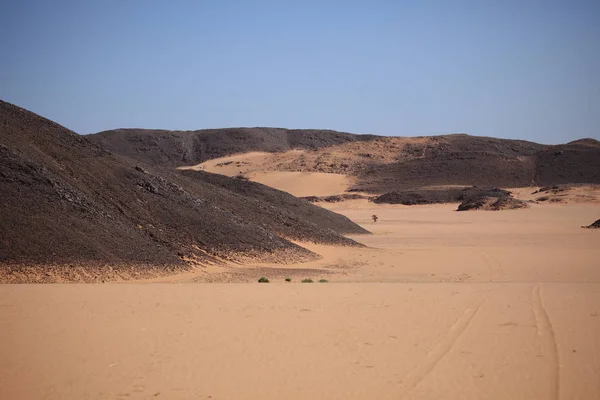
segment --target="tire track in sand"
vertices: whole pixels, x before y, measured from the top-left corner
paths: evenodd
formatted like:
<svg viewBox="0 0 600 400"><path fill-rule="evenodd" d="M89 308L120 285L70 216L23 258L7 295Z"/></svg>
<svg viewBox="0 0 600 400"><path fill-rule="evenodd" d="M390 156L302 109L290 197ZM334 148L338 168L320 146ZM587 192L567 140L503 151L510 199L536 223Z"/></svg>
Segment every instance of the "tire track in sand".
<svg viewBox="0 0 600 400"><path fill-rule="evenodd" d="M543 355L547 358L551 367L550 374L550 382L552 386L549 399L559 400L560 396L560 367L557 344L554 331L543 303L540 294L540 285L536 285L532 291L532 307L535 319L537 334L540 339L542 348Z"/></svg>
<svg viewBox="0 0 600 400"><path fill-rule="evenodd" d="M463 313L450 328L442 340L427 354L423 360L415 369L408 373L401 382L402 386L400 393L401 398L411 392L435 367L452 348L458 339L462 334L470 325L473 319L479 310L485 299L482 297L474 303L474 305L465 309Z"/></svg>
<svg viewBox="0 0 600 400"><path fill-rule="evenodd" d="M500 282L505 275L505 272L500 262L494 257L484 250L479 249L475 249L478 254L480 255L484 262L490 273L489 282Z"/></svg>

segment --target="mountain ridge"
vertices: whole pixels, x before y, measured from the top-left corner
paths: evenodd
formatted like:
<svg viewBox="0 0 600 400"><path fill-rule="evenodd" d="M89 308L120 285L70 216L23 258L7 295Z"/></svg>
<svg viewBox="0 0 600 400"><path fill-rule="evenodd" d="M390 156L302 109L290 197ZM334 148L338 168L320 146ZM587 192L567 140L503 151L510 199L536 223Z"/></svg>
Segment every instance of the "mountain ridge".
<svg viewBox="0 0 600 400"><path fill-rule="evenodd" d="M565 144L547 145L521 140L474 136L461 133L435 136L395 137L353 134L328 130L293 130L282 128L227 128L195 131L161 131L133 129L107 131L90 136L93 141L111 151L161 167L176 167L197 165L208 160L252 152L263 152L282 155L283 160L278 160L268 167L273 171L308 172L321 172L351 175L356 179L352 190L379 193L391 190L403 190L435 185L474 185L511 187L542 186L564 183L600 183L600 142L590 138L578 139ZM295 150L302 150L302 154L290 154Z"/></svg>

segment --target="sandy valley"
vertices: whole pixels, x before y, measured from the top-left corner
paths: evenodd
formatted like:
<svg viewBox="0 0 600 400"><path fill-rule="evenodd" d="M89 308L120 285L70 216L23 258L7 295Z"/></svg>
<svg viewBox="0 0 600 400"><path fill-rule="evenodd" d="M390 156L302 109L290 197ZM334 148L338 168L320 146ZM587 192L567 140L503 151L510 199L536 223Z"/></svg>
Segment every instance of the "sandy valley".
<svg viewBox="0 0 600 400"><path fill-rule="evenodd" d="M2 2L0 9L2 56L0 84L0 400L600 400L600 82L598 49L600 1L560 2L435 2L333 2L106 1L22 1Z"/></svg>
<svg viewBox="0 0 600 400"><path fill-rule="evenodd" d="M540 399L600 399L600 229L581 229L600 225L599 141L585 139L554 146L518 141L460 135L407 139L352 135L343 132L249 128L185 132L120 130L84 137L25 109L0 101L0 193L0 283L0 294L0 399ZM264 276L270 283L257 283Z"/></svg>
<svg viewBox="0 0 600 400"><path fill-rule="evenodd" d="M580 229L598 217L599 204L543 204L528 209L497 212L454 212L455 205L416 206L378 205L361 200L326 205L372 231L373 235L352 236L368 247L354 248L304 244L324 257L320 260L298 265L232 265L225 267L199 267L197 271L158 280L164 282L93 285L0 285L0 354L0 398L13 399L65 398L122 399L164 398L169 399L340 399L600 399L600 232ZM209 275L233 283L201 284ZM257 284L256 276L268 275L271 284ZM376 224L369 219L373 213L380 217ZM314 284L298 283L309 276ZM316 283L325 277L330 283ZM291 284L282 279L291 276Z"/></svg>

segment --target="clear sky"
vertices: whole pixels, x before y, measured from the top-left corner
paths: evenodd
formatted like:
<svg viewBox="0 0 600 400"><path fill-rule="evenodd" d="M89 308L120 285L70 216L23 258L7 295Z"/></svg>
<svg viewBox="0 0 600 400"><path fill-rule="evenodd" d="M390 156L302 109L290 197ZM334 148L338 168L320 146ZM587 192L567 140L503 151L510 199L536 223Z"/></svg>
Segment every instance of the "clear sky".
<svg viewBox="0 0 600 400"><path fill-rule="evenodd" d="M81 134L122 127L184 129L250 126L333 129L347 132L410 136L461 132L479 135L526 139L546 143L564 142L583 137L600 138L600 0L596 0L362 1L262 1L72 0L0 0L0 97L56 121Z"/></svg>

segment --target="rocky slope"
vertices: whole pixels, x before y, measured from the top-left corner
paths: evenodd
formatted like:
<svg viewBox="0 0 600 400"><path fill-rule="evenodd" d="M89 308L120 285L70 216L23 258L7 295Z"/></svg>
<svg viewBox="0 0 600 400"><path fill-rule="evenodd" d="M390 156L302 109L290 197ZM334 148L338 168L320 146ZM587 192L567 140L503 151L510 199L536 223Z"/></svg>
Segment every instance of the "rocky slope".
<svg viewBox="0 0 600 400"><path fill-rule="evenodd" d="M446 185L473 186L525 187L569 183L600 183L600 142L593 139L584 139L561 145L545 145L524 141L471 136L462 134L413 138L358 135L329 131L289 130L263 128L232 129L180 132L137 130L118 130L91 135L90 139L118 153L163 167L194 165L209 159L220 158L223 164L227 163L227 155L260 151L269 152L255 166L256 157L238 161L240 171L249 175L268 171L311 172L337 173L352 176L354 180L352 191L379 194L395 190L403 190Z"/></svg>
<svg viewBox="0 0 600 400"><path fill-rule="evenodd" d="M42 266L42 273L53 268L68 276L71 267L87 267L85 274L91 280L103 279L111 270L128 276L150 270L160 273L189 266L185 261L218 262L223 259L240 260L249 257L261 260L294 261L315 258L315 254L289 241L291 239L343 245L359 245L344 237L343 233L367 233L364 229L345 218L287 194L253 182L247 182L200 172L157 169L112 153L93 142L55 123L14 105L0 101L0 280L7 280L10 275L26 274L27 267Z"/></svg>
<svg viewBox="0 0 600 400"><path fill-rule="evenodd" d="M177 131L142 129L121 129L106 131L86 136L91 140L111 151L151 165L173 166L192 165L228 155L255 151L276 152L283 152L293 149L315 150L346 143L370 141L379 137L371 135L359 135L326 130L293 130L278 128L227 128L190 131Z"/></svg>

